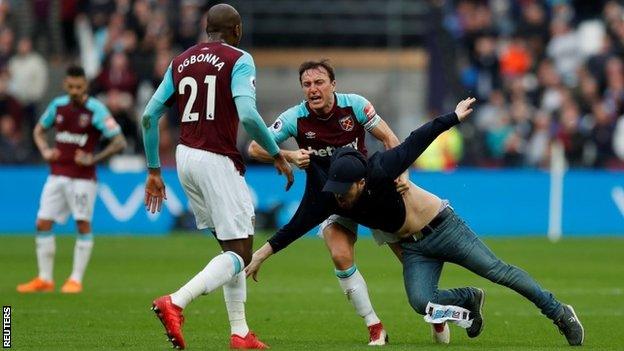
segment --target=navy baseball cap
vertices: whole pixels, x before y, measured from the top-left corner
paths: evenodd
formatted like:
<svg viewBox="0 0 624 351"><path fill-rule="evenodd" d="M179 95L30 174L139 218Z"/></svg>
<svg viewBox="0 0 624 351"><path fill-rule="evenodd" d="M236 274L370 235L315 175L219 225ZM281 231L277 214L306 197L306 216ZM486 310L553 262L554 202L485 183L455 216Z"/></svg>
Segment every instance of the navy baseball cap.
<svg viewBox="0 0 624 351"><path fill-rule="evenodd" d="M366 161L363 155L358 151L352 148L339 148L332 156L328 174L328 179L323 188L323 192L330 192L338 194L344 194L349 190L353 183L358 181L366 176Z"/></svg>

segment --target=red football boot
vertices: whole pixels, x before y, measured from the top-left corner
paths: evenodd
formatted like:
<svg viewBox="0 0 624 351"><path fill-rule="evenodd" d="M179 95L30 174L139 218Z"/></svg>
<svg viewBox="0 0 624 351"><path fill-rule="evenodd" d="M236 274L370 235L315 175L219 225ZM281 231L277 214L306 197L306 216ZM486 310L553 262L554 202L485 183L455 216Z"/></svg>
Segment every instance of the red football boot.
<svg viewBox="0 0 624 351"><path fill-rule="evenodd" d="M381 322L376 324L368 326L369 334L369 341L368 346L379 346L386 345L389 339L387 333L384 328Z"/></svg>
<svg viewBox="0 0 624 351"><path fill-rule="evenodd" d="M236 334L231 334L230 345L230 349L269 349L269 347L258 339L254 332L250 331L244 338Z"/></svg>
<svg viewBox="0 0 624 351"><path fill-rule="evenodd" d="M169 295L168 295L157 298L152 304L152 309L165 328L166 334L169 340L173 345L173 347L181 350L185 348L185 344L182 332L182 326L184 322L184 317L182 314L182 308L179 307L173 304Z"/></svg>

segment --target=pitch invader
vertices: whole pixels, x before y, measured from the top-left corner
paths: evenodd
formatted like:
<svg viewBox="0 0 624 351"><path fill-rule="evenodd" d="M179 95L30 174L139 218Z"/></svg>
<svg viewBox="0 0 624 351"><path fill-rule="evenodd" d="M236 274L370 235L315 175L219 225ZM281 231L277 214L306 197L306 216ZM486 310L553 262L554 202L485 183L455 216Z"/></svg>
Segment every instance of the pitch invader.
<svg viewBox="0 0 624 351"><path fill-rule="evenodd" d="M44 160L50 164L50 173L42 191L36 223L36 253L39 273L37 277L28 282L17 286L17 291L21 293L44 292L54 291L53 267L56 248L54 235L52 229L54 223L65 223L70 213L76 222L78 234L74 250L73 266L72 273L60 290L64 293L78 293L82 291L82 281L93 247L93 237L91 224L96 193L96 164L125 149L126 142L119 126L105 106L101 102L86 94L88 85L84 70L77 66L72 66L67 69L63 85L67 94L55 99L50 103L34 129L33 138ZM111 140L101 152L94 154L95 149L102 135ZM46 129L55 129L55 144L51 147L46 140Z"/></svg>

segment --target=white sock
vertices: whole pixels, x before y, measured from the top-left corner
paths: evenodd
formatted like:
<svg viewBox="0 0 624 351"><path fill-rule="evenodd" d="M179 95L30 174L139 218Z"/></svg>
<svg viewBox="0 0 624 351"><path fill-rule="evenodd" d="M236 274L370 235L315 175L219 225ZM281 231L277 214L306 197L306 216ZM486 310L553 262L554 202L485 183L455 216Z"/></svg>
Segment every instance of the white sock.
<svg viewBox="0 0 624 351"><path fill-rule="evenodd" d="M44 280L49 281L53 281L53 273L54 259L56 247L55 242L55 236L50 232L38 232L35 238L36 244L36 251L39 273L39 277Z"/></svg>
<svg viewBox="0 0 624 351"><path fill-rule="evenodd" d="M339 270L335 271L337 277L340 285L343 290L359 315L364 318L366 325L370 326L381 322L380 321L373 309L368 293L366 282L355 265L351 266L353 267L343 271Z"/></svg>
<svg viewBox="0 0 624 351"><path fill-rule="evenodd" d="M74 250L73 265L73 269L70 278L71 279L81 283L87 266L89 261L94 243L92 232L87 234L78 234L76 241Z"/></svg>
<svg viewBox="0 0 624 351"><path fill-rule="evenodd" d="M203 294L207 294L225 284L241 271L244 265L241 257L234 252L228 251L214 257L202 271L201 271L177 291L171 295L172 302L179 307L184 308L194 299Z"/></svg>
<svg viewBox="0 0 624 351"><path fill-rule="evenodd" d="M223 287L225 303L231 328L231 334L236 334L244 338L248 334L249 330L246 320L245 313L246 291L246 277L245 272L240 272L227 283Z"/></svg>

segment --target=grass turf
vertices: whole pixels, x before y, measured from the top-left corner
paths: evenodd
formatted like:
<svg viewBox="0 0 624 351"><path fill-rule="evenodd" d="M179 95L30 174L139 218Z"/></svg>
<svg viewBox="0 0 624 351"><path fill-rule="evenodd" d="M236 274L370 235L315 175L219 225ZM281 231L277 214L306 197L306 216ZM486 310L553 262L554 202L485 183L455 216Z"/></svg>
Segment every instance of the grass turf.
<svg viewBox="0 0 624 351"><path fill-rule="evenodd" d="M175 290L201 269L218 251L215 239L196 235L175 235L166 237L97 237L94 253L85 278L85 292L72 296L55 293L21 295L15 292L15 285L33 277L36 272L33 238L0 235L2 278L0 282L0 303L12 306L12 345L15 350L103 350L169 350L161 325L149 309L152 298ZM370 350L366 345L368 335L362 320L355 313L338 286L329 257L321 240L311 238L299 241L266 262L259 274L260 283L248 280L247 316L250 327L275 350ZM488 295L484 306L485 326L483 334L475 339L468 339L463 329L451 327L451 345L447 347L431 344L428 325L408 305L399 264L387 248L379 248L369 239L362 239L356 244L358 265L368 283L372 301L390 336L389 350L427 349L480 350L547 350L568 349L567 343L552 324L529 302L509 289L494 284L452 264L445 265L440 284L442 288L471 285L483 287ZM585 350L622 350L624 336L619 330L624 313L624 240L615 238L587 239L567 239L552 245L544 238L486 239L487 243L501 258L526 270L562 301L573 304L586 329ZM185 311L186 320L184 329L188 350L227 349L229 329L221 291L195 300ZM74 240L70 237L58 237L55 275L58 289L70 272ZM255 246L259 247L266 239L258 235Z"/></svg>

